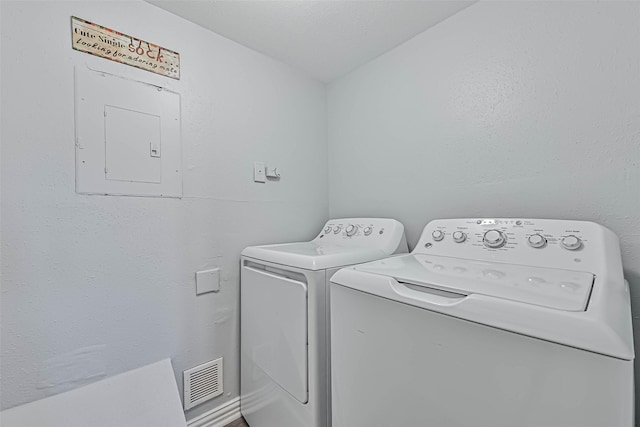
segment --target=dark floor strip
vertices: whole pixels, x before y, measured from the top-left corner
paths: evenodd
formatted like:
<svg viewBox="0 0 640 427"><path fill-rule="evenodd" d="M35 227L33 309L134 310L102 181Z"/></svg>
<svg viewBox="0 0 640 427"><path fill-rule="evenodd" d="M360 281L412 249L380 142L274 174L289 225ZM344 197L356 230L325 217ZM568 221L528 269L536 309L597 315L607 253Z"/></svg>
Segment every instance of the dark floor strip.
<svg viewBox="0 0 640 427"><path fill-rule="evenodd" d="M224 427L249 427L243 417L242 417L239 419L234 421L229 424L228 424Z"/></svg>

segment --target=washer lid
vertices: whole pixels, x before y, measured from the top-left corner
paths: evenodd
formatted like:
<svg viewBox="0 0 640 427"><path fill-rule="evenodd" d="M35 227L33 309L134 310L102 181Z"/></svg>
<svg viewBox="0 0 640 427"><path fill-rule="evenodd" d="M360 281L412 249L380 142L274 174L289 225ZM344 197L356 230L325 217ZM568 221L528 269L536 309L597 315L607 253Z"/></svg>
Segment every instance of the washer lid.
<svg viewBox="0 0 640 427"><path fill-rule="evenodd" d="M246 247L241 255L259 260L310 270L318 270L350 265L379 259L389 255L381 249L355 246L345 246L329 244L320 244L314 241L308 242Z"/></svg>
<svg viewBox="0 0 640 427"><path fill-rule="evenodd" d="M468 295L477 294L567 311L586 311L594 280L593 274L584 272L491 262L421 254L414 255L390 258L355 267L356 270L393 277L398 281L440 290Z"/></svg>
<svg viewBox="0 0 640 427"><path fill-rule="evenodd" d="M340 270L331 276L331 283L400 303L564 345L629 361L635 359L632 330L629 322L630 306L628 285L614 275L593 275L588 273L464 259L420 254L398 256ZM532 278L544 279L544 283Z"/></svg>

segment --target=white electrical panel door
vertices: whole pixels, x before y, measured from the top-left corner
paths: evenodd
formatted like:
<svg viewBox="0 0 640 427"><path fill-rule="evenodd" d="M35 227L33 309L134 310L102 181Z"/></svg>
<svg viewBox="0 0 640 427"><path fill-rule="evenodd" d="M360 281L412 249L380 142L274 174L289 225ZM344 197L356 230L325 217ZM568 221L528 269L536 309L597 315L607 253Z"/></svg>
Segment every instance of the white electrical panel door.
<svg viewBox="0 0 640 427"><path fill-rule="evenodd" d="M137 182L161 183L161 159L160 155L161 137L160 128L161 122L159 116L105 105L104 115L105 119L105 147L106 154L105 169L106 179Z"/></svg>
<svg viewBox="0 0 640 427"><path fill-rule="evenodd" d="M84 194L122 195L165 197L182 197L182 165L180 119L180 95L160 87L100 72L77 68L75 75L76 160L76 192Z"/></svg>

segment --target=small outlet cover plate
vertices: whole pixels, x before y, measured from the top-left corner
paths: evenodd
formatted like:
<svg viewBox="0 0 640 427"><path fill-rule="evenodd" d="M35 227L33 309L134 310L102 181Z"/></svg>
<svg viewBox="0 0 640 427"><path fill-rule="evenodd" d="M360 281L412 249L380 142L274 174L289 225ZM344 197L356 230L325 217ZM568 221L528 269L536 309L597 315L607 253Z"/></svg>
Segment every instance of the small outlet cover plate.
<svg viewBox="0 0 640 427"><path fill-rule="evenodd" d="M254 182L265 183L266 181L266 172L265 163L255 162L254 165Z"/></svg>
<svg viewBox="0 0 640 427"><path fill-rule="evenodd" d="M196 294L199 295L204 293L213 292L218 292L220 289L220 268L215 268L213 269L200 271L196 272Z"/></svg>

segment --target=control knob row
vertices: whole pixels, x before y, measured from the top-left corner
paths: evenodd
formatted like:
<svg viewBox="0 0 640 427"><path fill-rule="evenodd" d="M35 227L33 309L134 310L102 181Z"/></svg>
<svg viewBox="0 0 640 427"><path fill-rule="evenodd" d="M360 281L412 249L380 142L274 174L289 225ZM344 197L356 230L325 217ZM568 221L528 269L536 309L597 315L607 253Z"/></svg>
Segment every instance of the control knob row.
<svg viewBox="0 0 640 427"><path fill-rule="evenodd" d="M574 235L569 235L561 238L560 243L562 247L568 250L575 250L579 249L582 245L581 239ZM537 248L541 248L547 245L547 239L539 233L535 233L528 237L528 244L532 247Z"/></svg>
<svg viewBox="0 0 640 427"><path fill-rule="evenodd" d="M492 229L485 232L483 238L484 245L493 249L501 248L507 243L508 239L505 233L496 229ZM563 236L560 242L563 247L568 250L576 250L582 247L582 243L581 239L574 235ZM528 244L534 248L542 248L546 246L548 240L542 235L538 233L529 236L527 239ZM467 237L466 233L460 231L456 231L452 234L453 240L457 243L461 243L465 241ZM445 234L442 230L434 230L432 233L432 239L437 242L444 240Z"/></svg>
<svg viewBox="0 0 640 427"><path fill-rule="evenodd" d="M342 225L337 225L333 228L331 228L333 227L329 225L325 227L324 232L326 234L328 234L333 230L334 234L339 234L342 229Z"/></svg>
<svg viewBox="0 0 640 427"><path fill-rule="evenodd" d="M333 230L334 234L339 234L342 230L342 225L337 225L334 227L330 226L326 226L323 233L328 234ZM345 228L346 236L352 236L356 234L358 230L358 226L351 224ZM366 226L363 231L365 236L371 235L373 231L373 226Z"/></svg>
<svg viewBox="0 0 640 427"><path fill-rule="evenodd" d="M452 234L453 240L457 243L461 243L465 241L467 237L466 233L465 233L461 231L456 231ZM442 230L436 230L432 232L432 238L436 241L441 241L445 238L445 234Z"/></svg>

